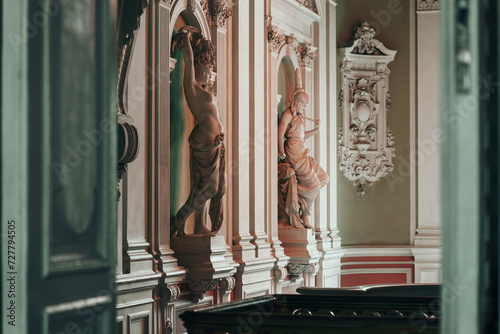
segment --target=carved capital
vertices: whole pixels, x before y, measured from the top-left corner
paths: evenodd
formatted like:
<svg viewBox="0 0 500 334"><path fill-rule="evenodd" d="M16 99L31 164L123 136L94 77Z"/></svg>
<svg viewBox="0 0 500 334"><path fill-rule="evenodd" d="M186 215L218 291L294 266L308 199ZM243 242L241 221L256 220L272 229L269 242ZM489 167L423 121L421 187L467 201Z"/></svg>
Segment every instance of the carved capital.
<svg viewBox="0 0 500 334"><path fill-rule="evenodd" d="M317 49L316 47L312 47L310 43L303 45L299 45L297 49L298 57L302 66L309 67L313 66L312 65L312 60L316 57L317 53Z"/></svg>
<svg viewBox="0 0 500 334"><path fill-rule="evenodd" d="M212 290L216 287L217 287L218 280L216 279L191 279L187 280L190 290L192 293L192 302L197 303L201 300L202 300L204 295L207 291Z"/></svg>
<svg viewBox="0 0 500 334"><path fill-rule="evenodd" d="M215 0L211 2L211 13L213 21L216 23L219 28L224 28L227 21L233 14L232 8L232 4L228 3L227 0L223 0L215 1Z"/></svg>
<svg viewBox="0 0 500 334"><path fill-rule="evenodd" d="M202 8L206 18L207 22L212 22L216 24L220 28L224 28L227 21L233 14L232 8L233 4L228 2L225 0L200 0L200 4Z"/></svg>
<svg viewBox="0 0 500 334"><path fill-rule="evenodd" d="M278 53L280 48L285 42L285 38L282 33L278 30L276 26L268 26L268 39L269 47L272 52Z"/></svg>
<svg viewBox="0 0 500 334"><path fill-rule="evenodd" d="M288 274L286 267L277 267L277 266L272 269L272 275L273 279L279 282L280 282L284 281Z"/></svg>
<svg viewBox="0 0 500 334"><path fill-rule="evenodd" d="M422 11L439 10L440 8L440 4L439 0L417 0L417 11Z"/></svg>

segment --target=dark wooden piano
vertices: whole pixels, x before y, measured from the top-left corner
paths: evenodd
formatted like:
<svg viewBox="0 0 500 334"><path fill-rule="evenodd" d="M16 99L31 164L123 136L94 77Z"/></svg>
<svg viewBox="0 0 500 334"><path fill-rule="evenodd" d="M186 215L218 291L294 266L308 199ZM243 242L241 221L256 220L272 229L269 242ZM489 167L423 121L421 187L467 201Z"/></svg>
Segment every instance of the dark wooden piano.
<svg viewBox="0 0 500 334"><path fill-rule="evenodd" d="M440 285L394 285L366 286L354 288L297 288L298 295L270 295L203 308L185 312L180 316L188 332L193 334L204 333L281 333L384 334L439 333L440 315Z"/></svg>

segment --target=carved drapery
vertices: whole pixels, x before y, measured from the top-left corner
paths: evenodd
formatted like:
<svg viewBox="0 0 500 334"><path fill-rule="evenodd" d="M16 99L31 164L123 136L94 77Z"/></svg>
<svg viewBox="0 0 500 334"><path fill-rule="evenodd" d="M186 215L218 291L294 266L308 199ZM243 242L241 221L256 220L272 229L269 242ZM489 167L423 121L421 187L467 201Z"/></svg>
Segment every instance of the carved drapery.
<svg viewBox="0 0 500 334"><path fill-rule="evenodd" d="M375 31L365 22L357 30L354 43L350 47L338 49L341 62L342 82L339 100L342 116L342 124L339 133L339 166L344 175L353 182L358 192L358 197L363 198L366 192L366 188L392 170L394 166L392 160L395 155L394 139L387 121L387 112L389 111L391 102L388 90L389 75L390 71L387 65L394 59L396 52L388 49L379 41L374 39Z"/></svg>
<svg viewBox="0 0 500 334"><path fill-rule="evenodd" d="M438 10L440 9L440 4L439 0L417 0L417 10L419 11Z"/></svg>

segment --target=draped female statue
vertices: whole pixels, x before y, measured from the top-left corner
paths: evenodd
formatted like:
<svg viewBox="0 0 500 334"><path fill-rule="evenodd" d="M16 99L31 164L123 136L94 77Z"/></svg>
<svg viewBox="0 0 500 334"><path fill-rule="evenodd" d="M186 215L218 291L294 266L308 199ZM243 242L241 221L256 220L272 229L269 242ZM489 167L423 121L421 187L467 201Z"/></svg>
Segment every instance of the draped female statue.
<svg viewBox="0 0 500 334"><path fill-rule="evenodd" d="M279 220L280 226L287 227L291 226L297 228L312 228L309 218L312 205L320 188L324 187L329 181L329 176L309 154L309 149L306 149L304 140L318 133L320 120L314 120L315 126L314 130L305 131L305 120L310 118L305 117L304 112L309 103L309 97L301 87L299 76L297 72L297 86L292 98L291 105L283 112L278 124L278 134L279 156L281 160L278 167L279 179Z"/></svg>

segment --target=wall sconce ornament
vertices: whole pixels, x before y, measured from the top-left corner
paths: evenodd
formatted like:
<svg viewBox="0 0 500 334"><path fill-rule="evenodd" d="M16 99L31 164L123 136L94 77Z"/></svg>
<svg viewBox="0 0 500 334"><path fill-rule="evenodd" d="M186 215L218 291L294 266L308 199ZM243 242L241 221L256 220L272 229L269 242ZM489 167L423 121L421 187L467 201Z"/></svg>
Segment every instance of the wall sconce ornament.
<svg viewBox="0 0 500 334"><path fill-rule="evenodd" d="M339 134L339 168L348 179L352 181L357 190L359 198L364 198L367 187L386 175L395 168L391 158L395 157L394 139L387 121L387 114L390 110L389 77L390 70L387 66L394 58L397 51L387 49L382 43L374 38L376 32L365 21L356 29L355 40L351 46L338 49L341 68L341 89L339 95L339 102L342 118Z"/></svg>

